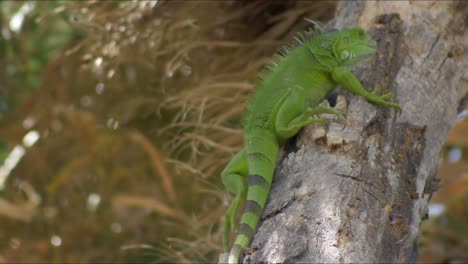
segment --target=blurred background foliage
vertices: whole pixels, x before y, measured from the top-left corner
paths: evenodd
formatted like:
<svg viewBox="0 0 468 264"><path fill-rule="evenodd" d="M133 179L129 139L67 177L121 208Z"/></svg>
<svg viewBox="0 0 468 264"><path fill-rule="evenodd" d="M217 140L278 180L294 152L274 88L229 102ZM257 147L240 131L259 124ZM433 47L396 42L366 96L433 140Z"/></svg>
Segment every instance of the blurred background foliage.
<svg viewBox="0 0 468 264"><path fill-rule="evenodd" d="M221 185L218 173L242 144L240 120L246 99L254 87L263 66L269 62L276 50L296 32L305 29L304 17L324 22L332 18L336 2L280 1L227 1L97 1L75 2L9 1L1 2L0 69L0 262L215 262L221 249L221 235L220 224L230 198ZM467 123L466 119L460 121L448 140L447 147L442 156L445 162L440 171L443 189L434 200L441 209L423 225L420 255L422 261L449 262L468 258L466 254L468 246L468 194Z"/></svg>

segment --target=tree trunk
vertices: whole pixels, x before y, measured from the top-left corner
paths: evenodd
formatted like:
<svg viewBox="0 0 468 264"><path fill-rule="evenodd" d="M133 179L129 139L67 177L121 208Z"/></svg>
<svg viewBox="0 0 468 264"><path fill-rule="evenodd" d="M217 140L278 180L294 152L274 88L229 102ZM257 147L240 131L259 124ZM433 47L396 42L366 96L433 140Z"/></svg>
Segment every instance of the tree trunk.
<svg viewBox="0 0 468 264"><path fill-rule="evenodd" d="M331 120L327 129L317 126L308 127L284 148L278 163L270 196L257 232L244 259L245 263L348 262L360 263L367 262L415 262L416 243L421 222L427 216L427 206L431 195L437 188L436 174L440 159L439 154L448 133L467 100L467 64L468 52L462 43L467 43L466 24L465 16L468 12L468 2L427 2L411 1L357 2L341 1L332 27L345 28L357 26L369 31L378 44L378 55L374 64L358 75L368 89L379 86L383 92L395 92L394 101L402 106L401 112L388 108L371 104L357 96L346 94L349 99L338 98L338 107L347 112L346 124L337 123Z"/></svg>

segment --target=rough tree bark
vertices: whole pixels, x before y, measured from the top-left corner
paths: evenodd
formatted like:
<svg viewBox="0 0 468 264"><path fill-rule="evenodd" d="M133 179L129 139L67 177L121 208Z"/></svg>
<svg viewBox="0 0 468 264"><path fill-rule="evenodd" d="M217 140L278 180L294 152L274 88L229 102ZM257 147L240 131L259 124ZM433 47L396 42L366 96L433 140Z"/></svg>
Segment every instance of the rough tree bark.
<svg viewBox="0 0 468 264"><path fill-rule="evenodd" d="M358 96L347 95L348 107L339 96L337 105L347 112L346 125L331 121L327 130L317 126L307 127L298 135L297 139L286 146L279 161L268 203L256 235L244 259L245 263L348 262L360 263L367 262L413 262L415 258L415 248L420 223L426 216L428 202L437 185L436 174L440 159L439 154L448 133L466 102L468 89L467 56L467 24L468 2L424 2L420 1L376 2L354 2L342 1L339 5L332 27L339 28L358 26L368 30L378 43L378 54L375 64L358 74L366 87L380 86L383 92L391 91L396 94L395 100L403 107L401 112L370 104Z"/></svg>

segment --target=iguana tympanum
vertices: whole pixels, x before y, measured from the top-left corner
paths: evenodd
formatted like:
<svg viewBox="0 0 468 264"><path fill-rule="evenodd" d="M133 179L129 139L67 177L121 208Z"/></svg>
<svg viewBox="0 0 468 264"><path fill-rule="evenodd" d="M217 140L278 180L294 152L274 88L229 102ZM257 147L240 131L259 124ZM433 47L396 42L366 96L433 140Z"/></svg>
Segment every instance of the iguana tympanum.
<svg viewBox="0 0 468 264"><path fill-rule="evenodd" d="M313 123L327 124L325 119L314 116L325 113L335 115L343 121L345 116L334 108L318 106L320 102L339 84L351 92L363 97L373 103L398 109L400 105L387 101L393 96L392 92L380 96L376 89L372 92L367 91L350 69L361 61L369 61L377 51L375 43L366 32L359 28L339 30L323 31L312 37L296 37L297 44L293 47L286 46L276 62L269 67L256 91L248 103L248 110L245 116L244 131L244 149L237 153L222 172L222 180L227 189L236 195L225 216L223 245L226 252L228 248L228 239L230 232L236 228L236 217L240 204L245 202L240 221L238 232L228 258L228 263L238 263L255 232L268 196L280 147L302 128Z"/></svg>

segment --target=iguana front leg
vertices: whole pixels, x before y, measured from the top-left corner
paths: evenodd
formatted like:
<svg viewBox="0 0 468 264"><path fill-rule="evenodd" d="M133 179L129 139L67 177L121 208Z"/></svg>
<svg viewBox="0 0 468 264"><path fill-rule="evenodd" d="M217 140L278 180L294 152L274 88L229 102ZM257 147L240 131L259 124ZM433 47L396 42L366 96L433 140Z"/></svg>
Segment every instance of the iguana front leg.
<svg viewBox="0 0 468 264"><path fill-rule="evenodd" d="M393 108L400 109L399 105L395 103L386 100L394 96L394 93L389 93L379 96L377 92L378 88L371 92L367 91L361 83L351 71L345 67L336 67L332 72L332 78L338 83L344 86L348 90L353 93L364 97L367 101L378 104Z"/></svg>
<svg viewBox="0 0 468 264"><path fill-rule="evenodd" d="M224 226L223 243L224 251L228 251L228 242L230 231L236 227L236 217L239 206L242 202L246 200L247 191L248 187L247 182L248 170L247 161L246 157L245 150L241 150L241 151L237 153L221 173L223 183L227 189L236 195L230 206L225 216Z"/></svg>
<svg viewBox="0 0 468 264"><path fill-rule="evenodd" d="M344 114L335 109L330 107L320 106L312 107L314 106L305 106L306 96L302 89L296 89L290 91L279 108L276 120L276 133L281 139L285 140L297 134L300 129L308 125L315 123L319 123L325 125L327 124L327 120L323 118L312 118L312 116L320 114L334 114L341 120L345 120Z"/></svg>

